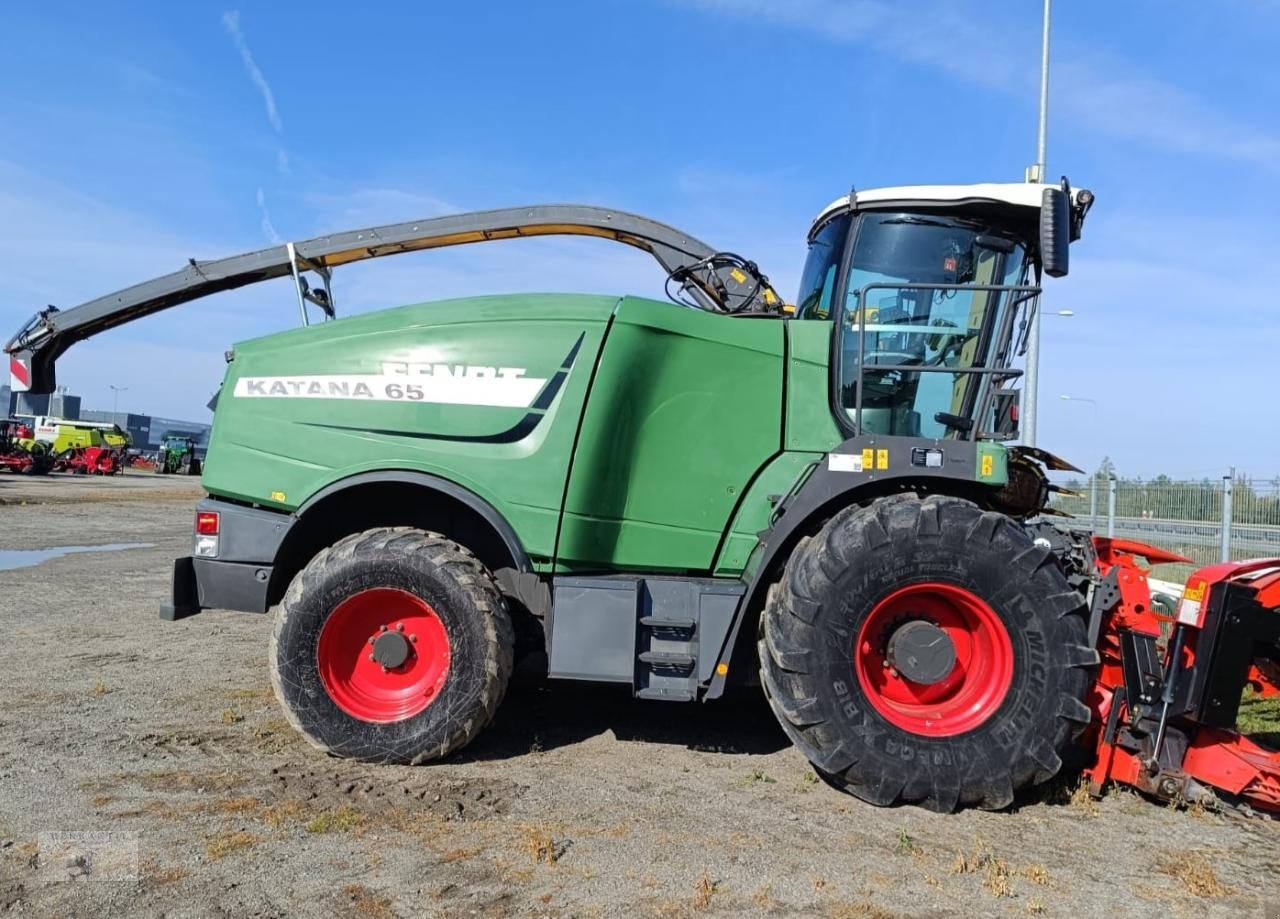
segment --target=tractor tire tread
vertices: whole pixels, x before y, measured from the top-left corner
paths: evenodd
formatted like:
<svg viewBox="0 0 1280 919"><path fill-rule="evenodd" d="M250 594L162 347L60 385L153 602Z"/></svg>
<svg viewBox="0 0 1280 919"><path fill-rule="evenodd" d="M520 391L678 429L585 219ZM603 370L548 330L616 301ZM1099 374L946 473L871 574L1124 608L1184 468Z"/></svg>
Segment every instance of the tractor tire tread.
<svg viewBox="0 0 1280 919"><path fill-rule="evenodd" d="M353 534L318 552L293 580L281 601L270 640L269 657L272 686L289 723L316 749L369 762L418 764L443 757L471 742L492 720L504 696L514 663L514 631L503 595L490 572L468 549L443 535L409 527L382 527ZM327 741L306 725L288 701L280 664L282 636L286 633L294 610L298 609L308 592L319 590L327 573L342 566L372 561L390 554L408 556L427 571L449 579L466 595L470 608L479 615L483 640L480 652L485 679L470 711L460 712L446 738L421 750L401 747L380 748Z"/></svg>
<svg viewBox="0 0 1280 919"><path fill-rule="evenodd" d="M1046 780L1061 768L1061 752L1078 736L1090 717L1083 700L1097 654L1086 646L1085 610L1080 594L1070 589L1051 556L1035 546L1018 523L959 498L902 493L865 507L851 506L831 517L821 531L798 544L778 581L768 591L758 633L761 686L784 731L830 784L875 804L914 803L934 811L949 812L963 805L995 810L1009 806L1018 789ZM1046 717L1016 719L1008 702L991 720L996 721L1009 710L1003 725L1018 737L1014 748L995 753L977 744L919 743L920 758L907 764L886 754L901 733L913 744L921 740L890 725L860 695L852 665L843 668L846 695L838 698L830 688L840 665L833 648L851 649L856 629L831 613L842 593L841 577L853 569L889 564L913 543L926 556L965 559L976 553L1006 560L1018 574L1012 590L999 593L1035 599L1020 601L1017 615L1036 618L1035 626L1053 640L1043 698L1022 700ZM1022 623L1004 619L1011 632ZM929 756L949 764L938 769Z"/></svg>

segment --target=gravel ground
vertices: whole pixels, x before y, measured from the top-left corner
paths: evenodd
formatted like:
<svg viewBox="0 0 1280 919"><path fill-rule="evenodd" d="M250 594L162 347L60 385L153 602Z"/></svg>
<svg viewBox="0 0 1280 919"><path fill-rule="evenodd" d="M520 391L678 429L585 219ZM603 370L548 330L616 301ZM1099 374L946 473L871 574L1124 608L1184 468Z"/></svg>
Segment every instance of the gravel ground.
<svg viewBox="0 0 1280 919"><path fill-rule="evenodd" d="M130 474L110 480L0 477L0 549L148 542L151 548L69 555L0 574L0 909L19 915L268 916L738 915L893 916L1280 916L1280 829L1272 822L1200 812L1177 812L1116 791L1095 805L1062 784L1006 813L967 812L943 817L912 808L873 809L817 781L754 697L700 706L633 702L624 691L516 678L495 724L472 746L444 764L413 768L363 766L323 756L295 737L276 708L265 675L269 617L214 611L171 625L156 618L173 556L186 552L196 481Z"/></svg>

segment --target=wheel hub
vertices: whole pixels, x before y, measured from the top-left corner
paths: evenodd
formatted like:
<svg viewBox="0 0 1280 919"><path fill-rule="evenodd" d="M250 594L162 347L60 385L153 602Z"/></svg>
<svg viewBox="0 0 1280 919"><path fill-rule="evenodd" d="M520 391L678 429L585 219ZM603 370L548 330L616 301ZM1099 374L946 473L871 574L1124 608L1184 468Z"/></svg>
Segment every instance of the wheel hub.
<svg viewBox="0 0 1280 919"><path fill-rule="evenodd" d="M441 694L450 674L452 651L446 627L430 604L416 595L400 589L379 587L361 590L337 605L322 626L315 648L320 679L329 698L346 714L369 723L391 723L408 719L428 708Z"/></svg>
<svg viewBox="0 0 1280 919"><path fill-rule="evenodd" d="M1014 650L1009 631L991 605L968 588L946 582L924 581L903 586L883 597L865 614L853 647L853 670L869 702L886 721L913 734L928 737L947 737L971 731L993 716L1003 703L1011 685L1014 671Z"/></svg>
<svg viewBox="0 0 1280 919"><path fill-rule="evenodd" d="M956 662L955 644L944 630L930 622L923 620L913 620L896 629L888 641L887 658L890 665L906 679L922 685L931 685L941 681L951 674Z"/></svg>
<svg viewBox="0 0 1280 919"><path fill-rule="evenodd" d="M388 631L382 633L373 642L373 656L375 661L385 668L392 669L402 666L409 657L411 651L409 643L400 631Z"/></svg>

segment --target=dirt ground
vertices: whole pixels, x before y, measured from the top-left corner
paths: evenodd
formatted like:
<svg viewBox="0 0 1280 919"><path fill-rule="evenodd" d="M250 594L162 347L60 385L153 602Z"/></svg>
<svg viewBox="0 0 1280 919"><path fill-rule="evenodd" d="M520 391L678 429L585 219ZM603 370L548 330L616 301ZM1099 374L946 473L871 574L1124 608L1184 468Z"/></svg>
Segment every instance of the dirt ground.
<svg viewBox="0 0 1280 919"><path fill-rule="evenodd" d="M68 555L0 575L0 911L21 915L264 916L548 916L681 915L928 916L1280 916L1280 824L1196 810L1181 813L1115 790L1095 805L1063 783L1005 813L966 812L942 817L912 808L876 809L827 788L788 744L765 705L753 698L699 705L631 701L626 692L518 677L493 727L447 763L416 768L370 767L325 757L295 737L276 708L265 673L269 617L214 611L172 625L157 618L173 558L186 552L197 481L131 474L111 480L0 477L0 550L143 542L152 547Z"/></svg>

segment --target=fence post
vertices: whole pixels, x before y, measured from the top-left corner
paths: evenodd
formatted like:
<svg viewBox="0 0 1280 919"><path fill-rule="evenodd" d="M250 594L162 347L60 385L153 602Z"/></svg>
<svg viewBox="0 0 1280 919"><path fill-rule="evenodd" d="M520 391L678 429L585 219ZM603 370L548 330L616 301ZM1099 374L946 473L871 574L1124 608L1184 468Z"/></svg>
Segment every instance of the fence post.
<svg viewBox="0 0 1280 919"><path fill-rule="evenodd" d="M1115 533L1116 499L1117 481L1114 476L1109 476L1109 481L1107 535L1109 537L1114 537Z"/></svg>
<svg viewBox="0 0 1280 919"><path fill-rule="evenodd" d="M1097 502L1098 482L1099 476L1097 471L1095 471L1090 485L1090 530L1095 533L1097 529Z"/></svg>
<svg viewBox="0 0 1280 919"><path fill-rule="evenodd" d="M1235 469L1231 467L1228 474L1223 480L1221 542L1220 561L1225 562L1230 561L1230 555L1233 509L1233 496Z"/></svg>

